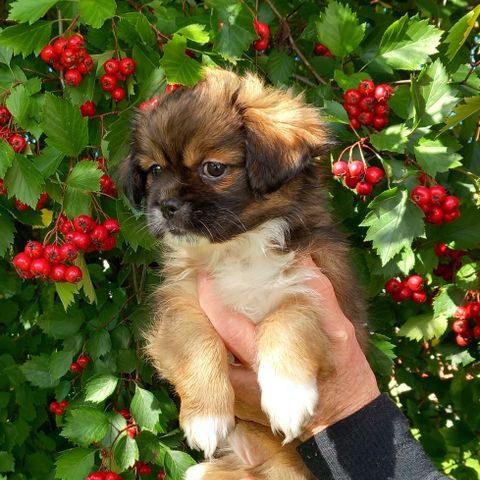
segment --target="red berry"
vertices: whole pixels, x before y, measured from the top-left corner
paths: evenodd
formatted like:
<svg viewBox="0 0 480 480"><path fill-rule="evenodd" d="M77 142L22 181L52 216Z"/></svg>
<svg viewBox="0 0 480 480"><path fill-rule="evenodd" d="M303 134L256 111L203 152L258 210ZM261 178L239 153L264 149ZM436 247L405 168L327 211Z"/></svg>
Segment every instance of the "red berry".
<svg viewBox="0 0 480 480"><path fill-rule="evenodd" d="M187 48L185 51L185 55L191 58L196 58L196 56L191 50Z"/></svg>
<svg viewBox="0 0 480 480"><path fill-rule="evenodd" d="M383 170L381 168L373 166L374 167L368 167L365 172L365 180L369 183L373 185L377 184L379 182L384 178L385 174Z"/></svg>
<svg viewBox="0 0 480 480"><path fill-rule="evenodd" d="M254 28L256 32L259 36L261 38L265 38L269 36L270 34L270 30L269 26L264 23L254 20L253 23Z"/></svg>
<svg viewBox="0 0 480 480"><path fill-rule="evenodd" d="M60 247L61 254L68 262L72 262L77 258L78 254L78 250L76 246L71 243L67 242Z"/></svg>
<svg viewBox="0 0 480 480"><path fill-rule="evenodd" d="M32 260L30 267L30 272L35 276L42 279L46 279L49 275L50 271L50 263L44 258L36 258Z"/></svg>
<svg viewBox="0 0 480 480"><path fill-rule="evenodd" d="M51 64L54 62L56 55L53 46L49 45L46 45L42 50L40 54L40 56L44 62Z"/></svg>
<svg viewBox="0 0 480 480"><path fill-rule="evenodd" d="M412 275L407 279L406 283L409 288L414 292L416 292L422 290L424 284L424 280L421 276L417 275Z"/></svg>
<svg viewBox="0 0 480 480"><path fill-rule="evenodd" d="M183 86L182 84L168 84L166 87L166 93L170 93L170 92L174 91Z"/></svg>
<svg viewBox="0 0 480 480"><path fill-rule="evenodd" d="M8 194L8 190L4 187L4 183L3 179L0 179L0 196L4 196Z"/></svg>
<svg viewBox="0 0 480 480"><path fill-rule="evenodd" d="M94 67L94 65L93 60L89 54L86 54L83 59L83 61L79 62L77 66L78 69L82 75L85 75L93 71Z"/></svg>
<svg viewBox="0 0 480 480"><path fill-rule="evenodd" d="M63 38L59 38L54 42L52 46L55 53L55 55L60 56L62 56L61 55L67 46L68 41Z"/></svg>
<svg viewBox="0 0 480 480"><path fill-rule="evenodd" d="M361 124L358 118L350 118L350 124L353 129L358 130L356 129L360 128Z"/></svg>
<svg viewBox="0 0 480 480"><path fill-rule="evenodd" d="M369 183L360 181L356 186L356 190L359 195L363 195L364 196L369 195L372 193L373 189L373 185Z"/></svg>
<svg viewBox="0 0 480 480"><path fill-rule="evenodd" d="M469 313L467 309L463 306L458 306L455 311L454 316L457 319L466 319L469 317Z"/></svg>
<svg viewBox="0 0 480 480"><path fill-rule="evenodd" d="M129 411L124 409L118 409L117 412L124 417L127 421L131 419L131 415Z"/></svg>
<svg viewBox="0 0 480 480"><path fill-rule="evenodd" d="M383 103L377 103L374 107L374 111L376 115L380 116L387 115L389 112L389 106Z"/></svg>
<svg viewBox="0 0 480 480"><path fill-rule="evenodd" d="M358 89L362 95L368 96L373 94L375 89L375 85L373 81L368 79L364 79L366 80L362 80L359 84Z"/></svg>
<svg viewBox="0 0 480 480"><path fill-rule="evenodd" d="M472 318L477 317L480 315L480 302L472 302L470 305L470 315Z"/></svg>
<svg viewBox="0 0 480 480"><path fill-rule="evenodd" d="M49 404L49 408L52 413L56 413L62 410L64 410L63 409L57 401L54 401Z"/></svg>
<svg viewBox="0 0 480 480"><path fill-rule="evenodd" d="M120 230L120 225L118 221L114 219L108 219L103 222L103 225L107 230L110 235L114 235L117 234Z"/></svg>
<svg viewBox="0 0 480 480"><path fill-rule="evenodd" d="M357 89L348 89L344 94L344 98L346 103L352 105L357 105L360 101L362 97L360 93Z"/></svg>
<svg viewBox="0 0 480 480"><path fill-rule="evenodd" d="M252 45L253 45L253 48L257 51L262 51L267 49L268 47L268 39L266 38L264 39L262 39L254 41Z"/></svg>
<svg viewBox="0 0 480 480"><path fill-rule="evenodd" d="M444 219L444 215L443 210L439 207L434 207L427 213L425 218L428 223L435 224L439 224L443 223Z"/></svg>
<svg viewBox="0 0 480 480"><path fill-rule="evenodd" d="M70 283L75 283L79 282L82 278L83 275L81 269L75 265L71 265L73 266L68 267L66 271L65 272L65 280Z"/></svg>
<svg viewBox="0 0 480 480"><path fill-rule="evenodd" d="M455 211L445 213L444 215L444 219L443 219L445 223L449 223L452 222L460 217L460 211L458 210L453 210Z"/></svg>
<svg viewBox="0 0 480 480"><path fill-rule="evenodd" d="M43 251L43 255L51 264L58 262L63 261L65 257L63 257L61 250L61 249L58 245L54 244L49 244L44 247Z"/></svg>
<svg viewBox="0 0 480 480"><path fill-rule="evenodd" d="M76 69L71 69L66 72L65 71L64 79L66 84L70 86L76 87L81 84L82 77L81 73Z"/></svg>
<svg viewBox="0 0 480 480"><path fill-rule="evenodd" d="M455 196L449 195L451 196L445 196L441 202L441 204L442 208L445 213L452 212L458 209L460 203L458 198Z"/></svg>
<svg viewBox="0 0 480 480"><path fill-rule="evenodd" d="M99 248L108 237L109 233L105 226L101 225L97 225L90 234L90 238L92 243L98 248Z"/></svg>
<svg viewBox="0 0 480 480"><path fill-rule="evenodd" d="M397 293L401 290L402 286L401 282L397 279L395 278L391 278L393 279L388 280L385 285L384 287L387 293L394 294L392 293Z"/></svg>
<svg viewBox="0 0 480 480"><path fill-rule="evenodd" d="M466 347L470 342L471 338L465 335L466 334L460 334L460 333L456 335L456 343L461 347Z"/></svg>
<svg viewBox="0 0 480 480"><path fill-rule="evenodd" d="M115 102L119 102L123 100L125 98L126 94L125 89L122 87L116 87L112 92L112 97Z"/></svg>
<svg viewBox="0 0 480 480"><path fill-rule="evenodd" d="M453 322L452 326L452 330L456 333L463 333L469 330L469 325L467 319L458 319Z"/></svg>
<svg viewBox="0 0 480 480"><path fill-rule="evenodd" d="M106 479L104 480L123 480L123 477L118 474L114 472L107 472L104 478Z"/></svg>
<svg viewBox="0 0 480 480"><path fill-rule="evenodd" d="M103 67L106 73L112 75L113 75L118 72L120 68L120 61L114 58L112 58L104 62Z"/></svg>
<svg viewBox="0 0 480 480"><path fill-rule="evenodd" d="M65 273L67 269L67 266L63 264L59 263L52 265L50 272L50 279L55 282L63 282L65 279Z"/></svg>
<svg viewBox="0 0 480 480"><path fill-rule="evenodd" d="M344 180L346 186L352 189L356 187L356 186L360 181L360 177L353 177L351 176L347 173Z"/></svg>
<svg viewBox="0 0 480 480"><path fill-rule="evenodd" d="M348 165L348 170L351 177L357 177L363 174L365 170L365 167L363 162L359 160L352 160Z"/></svg>
<svg viewBox="0 0 480 480"><path fill-rule="evenodd" d="M336 176L341 176L345 175L348 171L348 165L346 162L342 161L337 161L333 163L332 168L332 173Z"/></svg>
<svg viewBox="0 0 480 480"><path fill-rule="evenodd" d="M383 115L385 116L374 116L372 122L373 125L375 129L380 130L386 126L387 124L388 126L388 120L387 116Z"/></svg>
<svg viewBox="0 0 480 480"><path fill-rule="evenodd" d="M94 472L90 474L87 476L87 480L105 480L106 474L106 472L102 472L98 471L99 472Z"/></svg>
<svg viewBox="0 0 480 480"><path fill-rule="evenodd" d="M24 211L29 208L27 204L20 201L21 200L16 199L15 201L15 205L18 211Z"/></svg>
<svg viewBox="0 0 480 480"><path fill-rule="evenodd" d="M0 126L6 125L10 121L11 117L11 113L10 112L6 106L0 106Z"/></svg>
<svg viewBox="0 0 480 480"><path fill-rule="evenodd" d="M104 251L109 251L116 247L116 238L112 236L109 237L98 246L99 250Z"/></svg>
<svg viewBox="0 0 480 480"><path fill-rule="evenodd" d="M121 60L120 61L119 69L121 73L127 76L129 76L135 72L136 68L136 62L131 58L130 57L126 57Z"/></svg>
<svg viewBox="0 0 480 480"><path fill-rule="evenodd" d="M60 58L60 62L63 66L67 68L71 67L76 63L77 59L77 52L73 49L67 47L62 53Z"/></svg>
<svg viewBox="0 0 480 480"><path fill-rule="evenodd" d="M100 81L101 86L103 90L109 92L113 91L116 87L117 83L117 80L115 76L109 74L105 74L101 76Z"/></svg>
<svg viewBox="0 0 480 480"><path fill-rule="evenodd" d="M357 117L361 112L360 108L356 105L353 105L345 103L344 106L345 109L349 115L349 117Z"/></svg>
<svg viewBox="0 0 480 480"><path fill-rule="evenodd" d="M373 112L376 101L374 97L370 95L362 98L358 104L361 110L371 112Z"/></svg>
<svg viewBox="0 0 480 480"><path fill-rule="evenodd" d="M145 475L147 476L151 474L153 472L152 471L151 467L143 462L137 461L136 466L137 471L139 475Z"/></svg>
<svg viewBox="0 0 480 480"><path fill-rule="evenodd" d="M84 356L80 356L77 360L77 363L81 365L82 368L84 368L88 365L90 361L89 357L82 355Z"/></svg>
<svg viewBox="0 0 480 480"><path fill-rule="evenodd" d="M71 48L75 50L75 49L79 50L84 48L85 47L85 43L84 39L81 35L77 34L72 35L67 41L67 47Z"/></svg>
<svg viewBox="0 0 480 480"><path fill-rule="evenodd" d="M165 479L166 473L162 470L158 473L157 480L163 480Z"/></svg>
<svg viewBox="0 0 480 480"><path fill-rule="evenodd" d="M119 71L115 75L116 79L122 82L124 82L126 81L128 77Z"/></svg>
<svg viewBox="0 0 480 480"><path fill-rule="evenodd" d="M450 249L443 243L437 243L434 249L435 254L439 257L442 257L447 255Z"/></svg>
<svg viewBox="0 0 480 480"><path fill-rule="evenodd" d="M68 405L68 401L64 400L63 399L60 403L60 407L63 409L66 409L67 408L69 404Z"/></svg>
<svg viewBox="0 0 480 480"><path fill-rule="evenodd" d="M25 254L29 256L32 259L36 259L42 257L44 253L44 250L42 245L39 241L31 240L27 242L27 243L24 250Z"/></svg>
<svg viewBox="0 0 480 480"><path fill-rule="evenodd" d="M404 283L406 282L402 282L400 290L397 293L400 302L406 300L412 296L412 292L410 288Z"/></svg>
<svg viewBox="0 0 480 480"><path fill-rule="evenodd" d="M126 431L128 436L131 438L135 438L136 437L138 433L138 429L136 425L134 424L128 424Z"/></svg>
<svg viewBox="0 0 480 480"><path fill-rule="evenodd" d="M392 93L392 88L387 84L380 84L375 88L374 95L375 99L380 102L387 102L390 97L391 97Z"/></svg>
<svg viewBox="0 0 480 480"><path fill-rule="evenodd" d="M41 210L44 206L47 201L48 201L49 197L48 193L44 192L42 192L38 201L37 202L36 206L36 210Z"/></svg>
<svg viewBox="0 0 480 480"><path fill-rule="evenodd" d="M80 111L83 117L90 117L95 115L96 111L96 107L93 101L87 101L80 106Z"/></svg>
<svg viewBox="0 0 480 480"><path fill-rule="evenodd" d="M430 191L432 199L432 202L436 204L440 204L446 196L446 192L445 188L439 185L434 186L430 187Z"/></svg>
<svg viewBox="0 0 480 480"><path fill-rule="evenodd" d="M427 299L427 294L423 291L416 291L412 293L412 300L416 303L425 303Z"/></svg>
<svg viewBox="0 0 480 480"><path fill-rule="evenodd" d="M8 141L8 142L16 153L22 153L26 147L27 143L24 137L18 134L13 134L15 135L12 135Z"/></svg>
<svg viewBox="0 0 480 480"><path fill-rule="evenodd" d="M474 338L478 340L480 339L480 325L478 325L474 327L472 331L473 335Z"/></svg>
<svg viewBox="0 0 480 480"><path fill-rule="evenodd" d="M157 105L159 101L159 97L157 96L155 96L148 100L141 103L139 107L140 110L147 111L152 109Z"/></svg>
<svg viewBox="0 0 480 480"><path fill-rule="evenodd" d="M430 204L431 202L431 194L430 189L424 186L416 186L412 191L410 196L411 196L412 201L418 205L423 205Z"/></svg>
<svg viewBox="0 0 480 480"><path fill-rule="evenodd" d="M22 252L18 254L13 258L12 262L15 267L21 271L28 271L30 268L31 263L31 259L26 253Z"/></svg>
<svg viewBox="0 0 480 480"><path fill-rule="evenodd" d="M76 232L72 232L72 237L71 239L74 245L79 249L83 250L87 250L90 245L91 240L89 234L83 233L84 232L74 231Z"/></svg>
<svg viewBox="0 0 480 480"><path fill-rule="evenodd" d="M372 123L373 119L373 114L372 112L362 111L357 117L359 122L363 125L368 125Z"/></svg>
<svg viewBox="0 0 480 480"><path fill-rule="evenodd" d="M74 219L73 224L76 231L84 233L88 233L92 231L95 222L93 220L90 216L86 215L80 215Z"/></svg>

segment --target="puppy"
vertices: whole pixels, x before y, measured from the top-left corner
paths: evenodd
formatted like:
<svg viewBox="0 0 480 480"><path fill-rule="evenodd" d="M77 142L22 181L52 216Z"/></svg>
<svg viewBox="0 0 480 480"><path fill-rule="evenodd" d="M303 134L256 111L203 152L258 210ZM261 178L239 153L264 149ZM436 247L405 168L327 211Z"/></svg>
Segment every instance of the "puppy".
<svg viewBox="0 0 480 480"><path fill-rule="evenodd" d="M186 479L239 480L246 477L261 480L301 480L310 478L295 451L296 440L314 415L318 400L317 380L330 369L329 347L318 321L322 314L321 301L304 283L314 275L310 268L299 266L299 261L309 255L332 282L343 311L355 323L357 336L364 342L365 307L347 260L348 247L327 213L326 193L322 183L322 169L314 158L327 151L331 143L327 129L317 110L291 93L267 87L252 73L242 77L221 69L205 70L205 78L192 88L182 88L160 97L158 104L149 111L136 111L130 153L123 167L125 191L138 207L144 198L150 230L166 245L164 281L155 294L154 318L146 337L148 354L159 373L173 384L181 399L180 422L190 447L202 450L210 460L219 446L229 446L231 453L188 470ZM197 296L197 274L206 271L214 281L218 301L244 314L257 324L258 359L255 366L261 391L263 415L237 403L228 376L228 352L200 307ZM262 451L263 461L258 465L251 461L252 448Z"/></svg>

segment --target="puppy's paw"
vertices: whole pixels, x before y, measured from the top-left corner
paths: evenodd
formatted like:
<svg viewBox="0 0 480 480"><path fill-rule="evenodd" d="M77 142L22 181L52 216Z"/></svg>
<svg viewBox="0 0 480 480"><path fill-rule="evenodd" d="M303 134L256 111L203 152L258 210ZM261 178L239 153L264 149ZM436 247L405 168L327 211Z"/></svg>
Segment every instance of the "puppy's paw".
<svg viewBox="0 0 480 480"><path fill-rule="evenodd" d="M304 428L312 418L315 412L318 400L318 393L316 379L314 378L308 381L300 382L279 374L268 362L260 362L258 373L258 379L261 389L261 399L262 409L266 412L269 417L273 432L282 432L285 436L285 444L300 436L303 432Z"/></svg>
<svg viewBox="0 0 480 480"><path fill-rule="evenodd" d="M184 476L184 480L201 480L206 479L207 472L208 468L206 464L197 464L187 469Z"/></svg>
<svg viewBox="0 0 480 480"><path fill-rule="evenodd" d="M188 443L191 448L203 451L206 458L211 458L217 448L218 444L224 441L228 435L233 429L235 425L235 421L233 416L224 415L220 416L192 416L183 419L181 427L184 431Z"/></svg>

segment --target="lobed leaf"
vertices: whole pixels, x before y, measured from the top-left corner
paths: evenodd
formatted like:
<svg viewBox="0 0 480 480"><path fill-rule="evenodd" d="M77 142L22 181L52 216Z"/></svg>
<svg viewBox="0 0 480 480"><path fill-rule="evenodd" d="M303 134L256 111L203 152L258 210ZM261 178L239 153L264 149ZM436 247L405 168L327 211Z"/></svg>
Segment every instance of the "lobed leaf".
<svg viewBox="0 0 480 480"><path fill-rule="evenodd" d="M135 389L135 394L131 403L131 411L136 421L141 428L147 430L154 432L156 424L159 422L159 418L161 414L160 404L153 394L147 390L143 389L137 385Z"/></svg>
<svg viewBox="0 0 480 480"><path fill-rule="evenodd" d="M117 6L115 0L79 0L79 10L82 17L87 25L90 25L94 28L100 28L104 24L106 20L112 18L115 14Z"/></svg>
<svg viewBox="0 0 480 480"><path fill-rule="evenodd" d="M15 0L11 5L11 7L8 19L22 23L28 22L31 25L45 15L49 9L56 5L61 0Z"/></svg>
<svg viewBox="0 0 480 480"><path fill-rule="evenodd" d="M91 378L88 382L85 389L86 401L97 403L101 402L113 394L118 384L118 378L112 375L104 374Z"/></svg>

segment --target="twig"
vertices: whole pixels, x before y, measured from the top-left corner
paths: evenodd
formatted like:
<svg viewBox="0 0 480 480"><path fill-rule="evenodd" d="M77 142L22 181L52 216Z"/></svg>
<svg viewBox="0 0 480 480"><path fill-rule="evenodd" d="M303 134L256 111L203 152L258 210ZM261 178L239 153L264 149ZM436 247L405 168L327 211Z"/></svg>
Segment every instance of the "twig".
<svg viewBox="0 0 480 480"><path fill-rule="evenodd" d="M289 24L285 17L279 12L273 4L271 0L265 0L270 8L280 21L284 29L288 36L288 39L293 49L302 61L307 68L312 74L319 83L326 85L328 82L323 79L313 67L308 60L300 50L296 44L292 36Z"/></svg>
<svg viewBox="0 0 480 480"><path fill-rule="evenodd" d="M292 74L293 78L300 82L304 83L309 86L314 87L317 85L307 78L296 74Z"/></svg>

